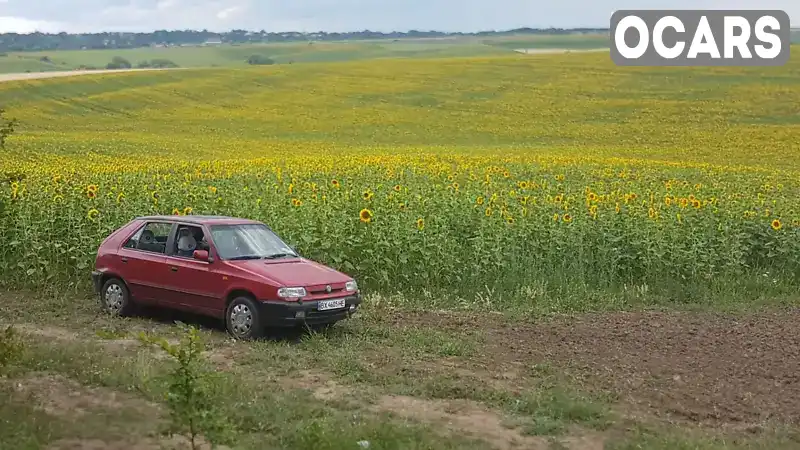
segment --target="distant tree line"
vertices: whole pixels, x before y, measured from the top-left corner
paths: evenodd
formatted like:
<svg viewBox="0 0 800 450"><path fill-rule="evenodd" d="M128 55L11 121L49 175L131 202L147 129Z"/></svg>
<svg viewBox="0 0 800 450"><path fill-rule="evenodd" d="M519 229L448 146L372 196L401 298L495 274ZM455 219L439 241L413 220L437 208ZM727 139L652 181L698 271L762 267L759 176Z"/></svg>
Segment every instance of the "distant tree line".
<svg viewBox="0 0 800 450"><path fill-rule="evenodd" d="M251 31L237 29L227 32L217 33L206 30L161 30L147 33L113 32L72 34L68 33L34 33L28 34L8 33L0 34L0 52L18 51L67 50L94 49L119 49L161 46L201 45L210 40L217 40L227 44L241 44L271 42L352 40L373 39L428 38L466 36L486 37L519 34L570 34L575 32L592 33L608 33L607 29L580 28L576 29L549 28L545 29L520 28L506 31L486 31L473 33L426 31L393 32L387 33L366 30L354 32L338 33L318 32L314 33Z"/></svg>

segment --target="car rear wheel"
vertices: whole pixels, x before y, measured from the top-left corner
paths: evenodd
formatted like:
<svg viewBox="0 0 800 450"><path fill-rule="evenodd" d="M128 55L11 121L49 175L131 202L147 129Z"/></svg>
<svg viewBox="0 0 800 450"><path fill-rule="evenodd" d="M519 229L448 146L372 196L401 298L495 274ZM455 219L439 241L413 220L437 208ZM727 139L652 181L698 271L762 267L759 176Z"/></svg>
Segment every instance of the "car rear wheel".
<svg viewBox="0 0 800 450"><path fill-rule="evenodd" d="M247 297L236 297L229 305L226 311L226 329L237 339L247 340L257 338L262 336L263 332L263 328L258 310L253 300Z"/></svg>
<svg viewBox="0 0 800 450"><path fill-rule="evenodd" d="M108 313L117 316L126 316L133 312L134 306L130 299L129 292L126 285L119 278L111 278L105 282L100 292L100 301L102 309Z"/></svg>

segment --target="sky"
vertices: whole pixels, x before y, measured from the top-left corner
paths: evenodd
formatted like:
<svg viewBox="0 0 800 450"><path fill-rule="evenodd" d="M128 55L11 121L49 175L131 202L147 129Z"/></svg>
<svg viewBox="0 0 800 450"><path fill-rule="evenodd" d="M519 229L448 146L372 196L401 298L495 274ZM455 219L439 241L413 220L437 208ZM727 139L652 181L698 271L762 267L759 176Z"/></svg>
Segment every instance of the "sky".
<svg viewBox="0 0 800 450"><path fill-rule="evenodd" d="M51 32L153 31L160 29L206 29L217 32L234 29L307 32L322 31L334 32L370 30L383 32L416 30L461 31L504 30L523 27L539 28L608 27L611 14L619 9L781 9L789 14L793 27L800 27L800 0L402 0L0 0L0 32L30 33L34 31Z"/></svg>

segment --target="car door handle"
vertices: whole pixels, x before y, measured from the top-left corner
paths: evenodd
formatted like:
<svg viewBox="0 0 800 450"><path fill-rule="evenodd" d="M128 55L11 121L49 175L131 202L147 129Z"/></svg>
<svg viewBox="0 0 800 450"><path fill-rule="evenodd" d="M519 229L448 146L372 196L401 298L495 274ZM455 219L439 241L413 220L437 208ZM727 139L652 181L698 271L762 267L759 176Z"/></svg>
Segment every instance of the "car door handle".
<svg viewBox="0 0 800 450"><path fill-rule="evenodd" d="M171 271L176 272L178 271L178 268L174 266L172 266L171 269Z"/></svg>
<svg viewBox="0 0 800 450"><path fill-rule="evenodd" d="M128 259L126 257L122 257L121 260L122 263L127 263Z"/></svg>

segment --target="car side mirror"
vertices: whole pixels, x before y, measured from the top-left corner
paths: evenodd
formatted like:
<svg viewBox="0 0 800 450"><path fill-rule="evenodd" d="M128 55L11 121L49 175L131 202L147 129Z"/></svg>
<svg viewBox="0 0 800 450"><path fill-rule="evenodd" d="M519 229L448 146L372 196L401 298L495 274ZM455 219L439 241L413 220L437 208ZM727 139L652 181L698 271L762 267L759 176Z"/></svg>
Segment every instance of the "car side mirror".
<svg viewBox="0 0 800 450"><path fill-rule="evenodd" d="M197 260L209 262L209 263L213 261L213 260L210 256L208 251L206 250L195 250L193 253L193 258Z"/></svg>

